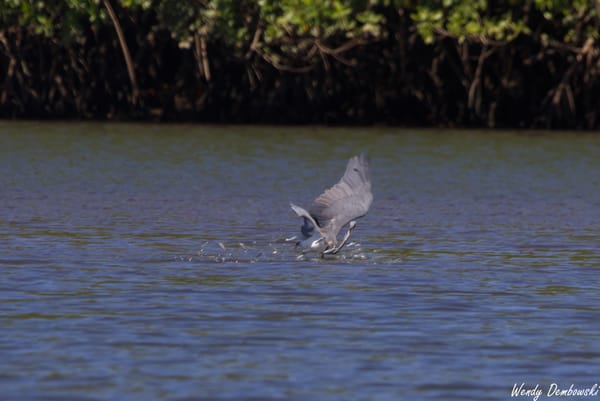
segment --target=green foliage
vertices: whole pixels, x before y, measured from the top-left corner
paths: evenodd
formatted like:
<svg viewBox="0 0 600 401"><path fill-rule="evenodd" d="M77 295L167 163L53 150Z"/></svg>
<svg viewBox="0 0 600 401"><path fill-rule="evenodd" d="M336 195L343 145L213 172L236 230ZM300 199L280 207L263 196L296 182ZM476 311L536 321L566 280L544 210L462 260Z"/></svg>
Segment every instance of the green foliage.
<svg viewBox="0 0 600 401"><path fill-rule="evenodd" d="M600 5L597 0L129 0L0 0L0 69L9 84L0 87L0 113L4 116L27 116L46 115L113 116L121 110L156 116L174 116L174 110L203 112L209 119L233 117L235 121L252 120L270 107L278 119L283 107L292 111L293 121L304 121L304 115L282 105L291 99L301 106L311 103L316 114L332 104L356 122L370 114L395 118L400 105L417 104L404 115L410 119L431 122L476 122L494 126L496 121L561 122L575 126L598 127L598 72ZM112 62L122 54L125 62ZM524 115L529 107L533 118ZM302 73L294 76L279 71ZM104 106L96 100L104 96ZM183 50L173 49L176 42Z"/></svg>
<svg viewBox="0 0 600 401"><path fill-rule="evenodd" d="M598 12L600 5L595 4L597 0L534 0L533 3L542 13L543 17L548 21L553 23L561 27L565 35L553 39L570 44L580 44L588 38L596 40L600 39L600 34L594 21L598 21L600 18ZM545 32L542 35L543 39L548 39L550 35Z"/></svg>
<svg viewBox="0 0 600 401"><path fill-rule="evenodd" d="M526 25L523 14L532 9L538 9L545 20L555 23L547 26L558 27L560 31L564 31L565 35L554 39L570 43L578 42L577 33L581 24L585 19L593 21L597 18L595 0L532 0L521 2L514 0L500 6L496 5L496 9L491 9L491 3L486 0L443 0L441 3L437 1L428 1L420 3L411 15L419 33L427 44L433 43L438 35L446 35L454 37L461 41L470 40L509 42L521 34L529 34L537 28ZM585 27L586 35L597 39L599 34L593 23ZM543 37L547 37L553 33L542 32Z"/></svg>
<svg viewBox="0 0 600 401"><path fill-rule="evenodd" d="M265 39L267 43L277 41L287 36L302 37L324 38L339 35L350 37L358 36L364 33L379 34L381 16L369 10L369 4L365 1L317 0L259 0L260 12L261 19L266 22Z"/></svg>
<svg viewBox="0 0 600 401"><path fill-rule="evenodd" d="M263 32L260 42L258 46L261 52L275 64L280 65L290 64L294 65L310 65L321 61L320 52L328 48L334 48L353 40L361 40L365 41L376 40L382 36L384 17L372 10L370 1L326 0L258 0L258 20Z"/></svg>
<svg viewBox="0 0 600 401"><path fill-rule="evenodd" d="M96 0L0 0L0 24L4 26L17 25L26 27L35 33L46 37L64 40L77 37L81 32L83 24L88 23L96 24L105 22L107 16L105 11Z"/></svg>
<svg viewBox="0 0 600 401"><path fill-rule="evenodd" d="M426 43L430 44L434 42L437 34L448 35L456 38L460 41L476 38L480 40L511 41L522 33L529 33L529 30L522 19L513 19L513 8L498 14L490 13L488 1L484 0L469 1L463 0L443 0L443 6L427 4L417 6L415 11L412 15L418 30Z"/></svg>
<svg viewBox="0 0 600 401"><path fill-rule="evenodd" d="M580 43L587 38L600 39L596 21L600 18L597 14L596 0L537 0L493 2L486 0L428 0L424 1L402 0L110 0L122 19L128 13L154 13L157 23L152 29L169 31L182 47L190 47L197 34L214 41L218 41L234 51L246 52L251 42L258 39L257 47L266 52L276 51L290 54L315 41L334 47L348 40L361 39L366 42L382 39L389 29L384 11L396 8L411 16L412 22L425 43L431 44L441 36L449 36L461 40L509 42L522 34L528 35L538 31L544 41L550 39L572 43ZM25 27L31 32L61 41L69 41L77 38L85 24L98 25L111 24L103 0L0 0L0 25ZM539 31L539 26L529 26L530 20L523 17L532 10L537 10L553 32Z"/></svg>

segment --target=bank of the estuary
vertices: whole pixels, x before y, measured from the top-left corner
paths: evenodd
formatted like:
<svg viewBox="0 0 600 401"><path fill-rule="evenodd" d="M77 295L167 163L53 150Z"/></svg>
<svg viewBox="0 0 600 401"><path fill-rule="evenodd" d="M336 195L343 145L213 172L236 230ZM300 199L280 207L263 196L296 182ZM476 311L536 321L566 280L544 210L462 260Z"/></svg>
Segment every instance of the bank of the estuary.
<svg viewBox="0 0 600 401"><path fill-rule="evenodd" d="M408 0L354 1L273 1L78 0L66 2L3 0L0 12L0 118L51 118L181 120L206 122L437 125L489 127L528 127L594 129L600 128L600 0L583 0L572 2L533 0L512 4L465 0L416 3Z"/></svg>

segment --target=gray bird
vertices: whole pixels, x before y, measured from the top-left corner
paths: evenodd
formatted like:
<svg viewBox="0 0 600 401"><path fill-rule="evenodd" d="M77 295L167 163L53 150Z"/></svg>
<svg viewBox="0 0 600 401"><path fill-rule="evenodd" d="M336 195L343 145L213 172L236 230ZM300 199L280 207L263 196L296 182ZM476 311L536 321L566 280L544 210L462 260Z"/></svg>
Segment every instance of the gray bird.
<svg viewBox="0 0 600 401"><path fill-rule="evenodd" d="M356 224L355 220L365 215L368 211L373 200L370 177L368 158L362 153L358 156L351 157L347 165L346 170L339 182L319 195L310 207L308 211L294 204L290 204L292 209L299 217L303 217L304 221L301 231L304 239L298 242L297 246L320 252L322 256L329 254L336 254L344 246ZM341 229L348 224L348 229L341 243L338 244L337 237Z"/></svg>

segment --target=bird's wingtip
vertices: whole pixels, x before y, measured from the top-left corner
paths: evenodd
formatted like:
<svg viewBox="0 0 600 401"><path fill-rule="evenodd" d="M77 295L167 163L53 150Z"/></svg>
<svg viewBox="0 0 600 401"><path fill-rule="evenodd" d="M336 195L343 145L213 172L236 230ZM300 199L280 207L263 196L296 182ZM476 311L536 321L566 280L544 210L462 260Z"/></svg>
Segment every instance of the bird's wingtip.
<svg viewBox="0 0 600 401"><path fill-rule="evenodd" d="M356 156L351 157L349 162L352 162L357 163L362 165L367 164L369 164L370 160L370 159L366 151L362 151L355 155Z"/></svg>
<svg viewBox="0 0 600 401"><path fill-rule="evenodd" d="M293 211L299 216L301 216L304 214L302 213L303 209L302 208L298 206L291 202L290 201L290 206Z"/></svg>

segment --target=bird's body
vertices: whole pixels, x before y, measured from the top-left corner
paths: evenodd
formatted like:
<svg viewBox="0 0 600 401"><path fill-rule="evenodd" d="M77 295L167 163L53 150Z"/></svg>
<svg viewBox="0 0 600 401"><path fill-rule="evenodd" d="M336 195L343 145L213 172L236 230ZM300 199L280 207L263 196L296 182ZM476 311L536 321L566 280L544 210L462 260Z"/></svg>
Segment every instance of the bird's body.
<svg viewBox="0 0 600 401"><path fill-rule="evenodd" d="M338 252L344 245L348 239L351 231L356 225L355 220L365 215L368 211L373 200L368 159L364 154L350 158L344 174L338 183L318 196L310 207L308 211L296 205L290 204L296 214L304 219L304 223L301 229L304 239L298 243L301 247L318 251L323 255ZM341 229L348 224L348 230L342 242L338 245L337 237Z"/></svg>

